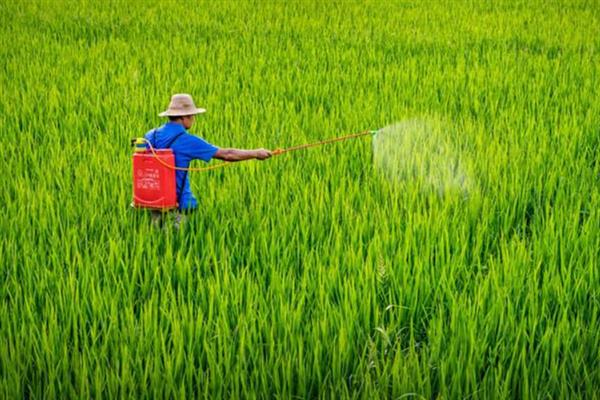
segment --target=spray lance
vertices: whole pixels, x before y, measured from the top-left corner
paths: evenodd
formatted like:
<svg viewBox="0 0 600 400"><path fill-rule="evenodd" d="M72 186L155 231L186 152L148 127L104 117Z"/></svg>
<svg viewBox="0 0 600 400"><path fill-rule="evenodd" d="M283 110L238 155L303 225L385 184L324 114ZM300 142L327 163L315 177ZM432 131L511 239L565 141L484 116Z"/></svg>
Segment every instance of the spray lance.
<svg viewBox="0 0 600 400"><path fill-rule="evenodd" d="M273 151L273 155L280 155L289 152L323 145L346 140L363 136L370 135L375 136L380 130L367 130L357 133L348 135L320 141L312 143L300 145L295 146L286 148L280 148Z"/></svg>
<svg viewBox="0 0 600 400"><path fill-rule="evenodd" d="M207 171L236 164L232 162L224 162L212 166L199 168L185 168L175 166L175 158L171 149L155 149L146 138L138 138L131 141L134 148L133 161L133 198L132 207L167 211L178 207L175 171L198 172ZM375 137L380 130L367 130L361 132L311 143L273 150L272 155L276 156L295 151L365 136L371 135Z"/></svg>

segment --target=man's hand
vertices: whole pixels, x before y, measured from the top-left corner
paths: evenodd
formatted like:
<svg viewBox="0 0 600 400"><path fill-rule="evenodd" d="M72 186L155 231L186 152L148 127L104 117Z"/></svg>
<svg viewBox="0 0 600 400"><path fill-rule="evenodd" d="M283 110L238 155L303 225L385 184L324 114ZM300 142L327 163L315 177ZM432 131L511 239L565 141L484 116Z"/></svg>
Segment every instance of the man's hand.
<svg viewBox="0 0 600 400"><path fill-rule="evenodd" d="M260 160L264 160L269 158L272 156L272 152L273 151L262 148L255 150L255 158Z"/></svg>

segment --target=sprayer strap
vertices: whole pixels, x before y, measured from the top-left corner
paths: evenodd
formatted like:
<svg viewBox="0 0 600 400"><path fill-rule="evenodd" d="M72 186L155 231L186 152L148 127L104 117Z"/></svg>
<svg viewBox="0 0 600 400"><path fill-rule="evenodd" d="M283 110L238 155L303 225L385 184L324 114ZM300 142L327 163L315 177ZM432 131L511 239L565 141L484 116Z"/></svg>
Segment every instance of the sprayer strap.
<svg viewBox="0 0 600 400"><path fill-rule="evenodd" d="M180 186L178 185L177 187L178 191L177 200L178 204L181 204L181 198L187 177L187 171L185 171L183 177L182 182ZM169 149L173 145L175 141L181 137L185 132L186 131L182 131L173 138L167 144L164 148ZM153 139L152 141L153 147L158 148L156 145L156 135L157 129L154 129L153 134Z"/></svg>
<svg viewBox="0 0 600 400"><path fill-rule="evenodd" d="M178 134L166 145L166 148L170 148L177 139L182 136L185 132L182 132Z"/></svg>
<svg viewBox="0 0 600 400"><path fill-rule="evenodd" d="M185 184L187 177L187 171L185 171L183 177L180 187L178 187L178 192L177 201L180 206L181 204L181 197L183 193L183 189L185 188ZM185 131L178 133L167 145L166 148L170 148L177 139L182 136L185 132Z"/></svg>
<svg viewBox="0 0 600 400"><path fill-rule="evenodd" d="M185 133L185 131L182 131L169 141L167 145L161 148L167 149L171 148L171 147L175 141ZM151 142L154 148L159 149L160 149L156 144L156 137L157 129L155 129L152 134L153 134L153 138L152 142Z"/></svg>

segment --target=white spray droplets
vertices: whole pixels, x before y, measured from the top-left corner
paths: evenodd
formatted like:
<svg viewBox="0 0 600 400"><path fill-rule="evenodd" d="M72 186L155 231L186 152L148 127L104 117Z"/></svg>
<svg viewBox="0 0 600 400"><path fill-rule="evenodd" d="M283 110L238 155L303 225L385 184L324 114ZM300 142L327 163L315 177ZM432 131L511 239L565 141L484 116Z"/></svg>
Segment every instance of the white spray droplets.
<svg viewBox="0 0 600 400"><path fill-rule="evenodd" d="M452 193L468 195L471 185L471 181L467 175L464 155L461 156L459 151L453 140L455 134L447 125L436 119L412 119L400 122L382 129L373 137L373 152L375 165L388 179L419 187L422 192L437 192L440 196Z"/></svg>

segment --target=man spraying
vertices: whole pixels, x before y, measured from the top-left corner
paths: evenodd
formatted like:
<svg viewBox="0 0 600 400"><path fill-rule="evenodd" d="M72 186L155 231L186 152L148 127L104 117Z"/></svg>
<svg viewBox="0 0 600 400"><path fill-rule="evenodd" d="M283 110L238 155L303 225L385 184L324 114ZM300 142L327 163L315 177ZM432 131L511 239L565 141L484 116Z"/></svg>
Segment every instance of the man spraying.
<svg viewBox="0 0 600 400"><path fill-rule="evenodd" d="M231 162L253 159L264 160L272 156L272 151L263 148L248 150L233 148L219 148L194 135L190 134L187 130L191 128L195 121L195 115L205 113L205 109L196 107L191 96L187 94L176 94L172 96L167 110L158 115L162 117L168 117L169 121L160 127L145 133L145 139L156 149L171 148L174 154L176 167L188 168L191 161L198 159L208 162L214 158ZM199 206L191 190L187 171L176 170L176 189L180 212L189 212L194 210ZM162 213L158 212L152 214L155 221L159 220Z"/></svg>

